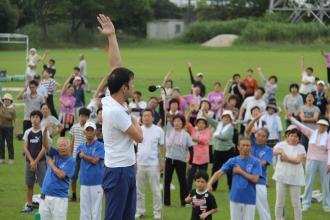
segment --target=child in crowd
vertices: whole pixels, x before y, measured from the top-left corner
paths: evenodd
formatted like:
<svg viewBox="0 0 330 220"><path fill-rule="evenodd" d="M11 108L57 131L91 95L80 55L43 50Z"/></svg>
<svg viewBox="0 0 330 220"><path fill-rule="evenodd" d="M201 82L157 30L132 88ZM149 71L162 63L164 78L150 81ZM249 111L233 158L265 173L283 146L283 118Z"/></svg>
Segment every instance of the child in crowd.
<svg viewBox="0 0 330 220"><path fill-rule="evenodd" d="M96 130L96 137L98 141L103 143L104 142L103 138L102 129L102 125L103 121L102 116L102 110L104 109L100 108L97 111L97 115Z"/></svg>
<svg viewBox="0 0 330 220"><path fill-rule="evenodd" d="M268 104L270 100L275 100L276 102L276 95L278 87L277 83L278 81L277 76L275 75L270 76L267 81L267 79L266 79L261 68L259 67L258 66L257 70L259 74L260 78L263 83L264 89L265 87L265 92L264 97L263 97L266 103Z"/></svg>
<svg viewBox="0 0 330 220"><path fill-rule="evenodd" d="M52 74L54 73L54 69L50 68L46 68L44 71L44 78L42 79L40 84L44 86L46 89L48 93L47 102L48 105L51 113L55 118L58 118L54 103L54 95L57 89L57 83L55 79L51 78Z"/></svg>
<svg viewBox="0 0 330 220"><path fill-rule="evenodd" d="M191 220L212 220L212 214L216 213L218 211L217 206L217 204L215 198L211 193L207 191L207 183L209 179L209 177L206 171L202 170L199 170L194 176L195 184L196 188L192 190L189 194L185 199L186 203L192 204L192 213Z"/></svg>

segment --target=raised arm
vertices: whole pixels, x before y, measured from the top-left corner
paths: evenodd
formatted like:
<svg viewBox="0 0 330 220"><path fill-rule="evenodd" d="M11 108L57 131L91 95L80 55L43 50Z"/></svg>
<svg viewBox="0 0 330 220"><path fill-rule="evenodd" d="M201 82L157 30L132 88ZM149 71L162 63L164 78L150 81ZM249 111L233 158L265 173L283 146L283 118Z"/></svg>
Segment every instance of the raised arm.
<svg viewBox="0 0 330 220"><path fill-rule="evenodd" d="M23 98L24 93L27 91L27 86L25 86L25 88L20 91L16 98L18 100L24 99Z"/></svg>
<svg viewBox="0 0 330 220"><path fill-rule="evenodd" d="M165 76L163 80L163 87L165 87L165 84L169 77L172 73L172 70L169 70L167 74Z"/></svg>
<svg viewBox="0 0 330 220"><path fill-rule="evenodd" d="M192 69L192 65L190 61L188 61L188 69L190 77L191 84L194 84L195 80L193 76Z"/></svg>
<svg viewBox="0 0 330 220"><path fill-rule="evenodd" d="M119 67L121 67L122 63L121 62L121 57L119 48L115 32L115 28L112 22L109 17L102 14L99 14L97 18L100 25L98 28L101 34L107 36L109 45L108 53L110 65L112 69L113 70Z"/></svg>
<svg viewBox="0 0 330 220"><path fill-rule="evenodd" d="M70 80L74 77L74 74L73 74L69 75L69 76L63 85L61 92L62 93L68 88Z"/></svg>
<svg viewBox="0 0 330 220"><path fill-rule="evenodd" d="M301 56L300 62L301 72L303 74L305 70L304 56Z"/></svg>
<svg viewBox="0 0 330 220"><path fill-rule="evenodd" d="M247 126L245 130L245 135L249 137L252 135L252 130L254 126L254 124L258 121L259 121L263 114L264 113L260 113L257 117L252 120Z"/></svg>
<svg viewBox="0 0 330 220"><path fill-rule="evenodd" d="M264 75L261 67L258 67L257 70L258 73L261 81L263 82L264 86L265 86L267 81Z"/></svg>
<svg viewBox="0 0 330 220"><path fill-rule="evenodd" d="M310 138L311 134L312 136L313 131L312 129L304 125L293 117L290 117L289 119L292 123L293 124L300 128L301 132L309 138Z"/></svg>
<svg viewBox="0 0 330 220"><path fill-rule="evenodd" d="M229 88L232 84L233 82L231 79L227 81L225 86L224 89L224 100L226 101L223 101L222 106L222 108L224 104L228 101Z"/></svg>

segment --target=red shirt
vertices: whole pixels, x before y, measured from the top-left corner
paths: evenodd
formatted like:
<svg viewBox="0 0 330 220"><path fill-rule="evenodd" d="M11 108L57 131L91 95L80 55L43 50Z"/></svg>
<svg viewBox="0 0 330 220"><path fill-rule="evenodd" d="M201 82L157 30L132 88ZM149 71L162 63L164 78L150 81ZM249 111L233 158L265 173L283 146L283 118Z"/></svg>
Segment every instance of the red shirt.
<svg viewBox="0 0 330 220"><path fill-rule="evenodd" d="M256 89L258 85L256 79L252 79L250 82L247 78L245 78L242 83L246 86L246 95L253 95L255 90Z"/></svg>

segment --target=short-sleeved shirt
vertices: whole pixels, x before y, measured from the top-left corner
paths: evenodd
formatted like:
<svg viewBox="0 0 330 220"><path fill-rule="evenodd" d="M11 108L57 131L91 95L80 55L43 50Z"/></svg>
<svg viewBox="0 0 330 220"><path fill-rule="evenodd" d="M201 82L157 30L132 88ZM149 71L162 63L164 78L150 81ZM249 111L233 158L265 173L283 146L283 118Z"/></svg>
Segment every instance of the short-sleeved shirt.
<svg viewBox="0 0 330 220"><path fill-rule="evenodd" d="M306 71L304 71L303 74L302 80L305 81L303 80L308 80L310 83L306 85L302 83L301 84L299 92L302 94L306 95L307 94L313 91L314 89L315 77L313 76L308 76Z"/></svg>
<svg viewBox="0 0 330 220"><path fill-rule="evenodd" d="M66 175L64 179L59 178L53 171L50 167L48 167L46 172L42 186L41 192L46 195L51 196L63 198L68 198L68 194L69 184L70 178L74 175L75 160L70 156L65 157L61 157L58 153L56 149L52 148L51 148L48 154L50 157L54 157L55 161L55 166L63 171Z"/></svg>
<svg viewBox="0 0 330 220"><path fill-rule="evenodd" d="M294 164L286 162L280 160L280 156L278 156L278 159L276 165L275 171L273 177L275 181L291 185L302 186L306 185L305 184L305 180L303 164L302 163L298 164ZM306 155L306 151L303 145L299 144L295 145L290 145L285 141L279 143L274 146L274 149L282 149L287 156L291 158L295 158L300 155Z"/></svg>
<svg viewBox="0 0 330 220"><path fill-rule="evenodd" d="M195 145L192 140L190 136L185 130L177 131L170 125L168 124L167 130L166 145L166 158L177 160L184 162L186 162L186 155L188 148L193 146Z"/></svg>
<svg viewBox="0 0 330 220"><path fill-rule="evenodd" d="M256 205L256 185L249 181L241 175L233 173L233 179L231 188L230 193L230 201L243 204ZM262 171L260 161L257 159L252 157L244 158L244 159L239 156L230 159L222 166L221 171L227 173L231 172L235 166L239 165L241 169L251 175L262 176Z"/></svg>
<svg viewBox="0 0 330 220"><path fill-rule="evenodd" d="M39 84L37 88L37 93L43 97L47 97L48 95L48 93L45 87L41 84ZM27 93L30 94L31 92L28 86L27 91Z"/></svg>
<svg viewBox="0 0 330 220"><path fill-rule="evenodd" d="M83 90L82 86L78 87L74 87L74 96L76 100L75 103L75 107L81 107L85 105L85 99L84 88Z"/></svg>
<svg viewBox="0 0 330 220"><path fill-rule="evenodd" d="M256 144L256 141L254 136L252 136L251 139L252 143L252 147L251 154L252 155L257 158L257 159L266 161L266 165L261 167L262 169L262 174L259 179L258 184L262 185L266 185L267 179L267 166L271 164L272 162L273 153L272 148L266 145L260 146Z"/></svg>
<svg viewBox="0 0 330 220"><path fill-rule="evenodd" d="M239 108L240 108L243 102L244 98L244 96L240 93L238 88L237 83L233 83L230 87L229 89L229 93L236 96L238 100L237 101L236 107ZM240 86L242 90L246 91L246 87L245 85L241 83Z"/></svg>
<svg viewBox="0 0 330 220"><path fill-rule="evenodd" d="M247 121L251 119L251 109L256 106L258 106L262 113L266 108L266 104L264 100L262 98L257 100L254 96L253 96L245 99L241 107L245 109L245 112L244 121Z"/></svg>
<svg viewBox="0 0 330 220"><path fill-rule="evenodd" d="M246 96L253 96L254 94L254 92L258 85L256 79L252 79L250 82L248 79L244 79L242 83L245 85L246 89Z"/></svg>
<svg viewBox="0 0 330 220"><path fill-rule="evenodd" d="M80 60L79 66L80 70L82 76L85 77L87 76L87 64L85 60L83 59L84 60Z"/></svg>
<svg viewBox="0 0 330 220"><path fill-rule="evenodd" d="M311 93L313 94L315 98L314 105L318 107L320 110L321 115L324 116L326 113L327 103L328 105L327 101L327 98L325 97L325 93L323 92L322 92L315 91Z"/></svg>
<svg viewBox="0 0 330 220"><path fill-rule="evenodd" d="M25 104L24 113L24 120L26 120L30 121L30 115L32 111L36 110L40 110L40 105L44 103L44 97L38 94L31 96L32 95L26 92L23 95L23 99Z"/></svg>
<svg viewBox="0 0 330 220"><path fill-rule="evenodd" d="M96 185L101 185L102 183L103 174L104 170L104 147L103 143L102 143L98 141L94 141L90 146L86 142L80 145L77 149L77 153L76 157L81 159L80 163L80 184L83 185L91 186ZM92 164L92 163L88 161L80 158L80 156L79 155L82 150L87 156L95 157L99 158L99 160L97 164Z"/></svg>
<svg viewBox="0 0 330 220"><path fill-rule="evenodd" d="M106 96L106 97L102 99L103 108L102 113L102 121L103 119L102 130L103 135L105 150L105 166L110 168L119 167L128 167L134 165L136 161L135 156L134 145L134 141L126 132L132 124L132 120L127 108L119 103L114 99L110 96Z"/></svg>
<svg viewBox="0 0 330 220"><path fill-rule="evenodd" d="M224 93L220 92L210 92L208 95L208 101L209 101L211 105L211 109L215 114L216 115L218 116L218 114L220 110L220 108L219 108L223 103L225 101L224 98ZM218 110L216 111L214 110L214 106L218 106Z"/></svg>
<svg viewBox="0 0 330 220"><path fill-rule="evenodd" d="M37 130L32 129L34 128L29 128L31 129L26 130L23 136L23 140L27 142L28 144L28 150L30 153L32 158L35 160L42 149L42 140L43 134L41 129ZM43 155L42 158L39 160L44 160L45 158ZM26 161L28 161L28 159L26 156Z"/></svg>
<svg viewBox="0 0 330 220"><path fill-rule="evenodd" d="M73 96L68 96L66 92L67 91L63 91L61 95L61 99L63 103L64 102L68 105L67 107L62 104L61 102L60 107L60 112L64 114L69 114L74 115L74 107L76 102L76 98Z"/></svg>
<svg viewBox="0 0 330 220"><path fill-rule="evenodd" d="M326 64L328 69L329 67L330 69L330 53L326 53L328 54L324 54L325 59L326 57L327 63L328 64Z"/></svg>
<svg viewBox="0 0 330 220"><path fill-rule="evenodd" d="M45 79L41 80L41 83L40 84L44 86L47 91L48 95L53 95L56 91L56 81L52 78L47 78L49 79Z"/></svg>
<svg viewBox="0 0 330 220"><path fill-rule="evenodd" d="M75 159L77 149L79 145L80 145L86 142L86 138L84 134L84 131L83 126L80 125L80 123L77 123L72 126L70 130L70 134L72 135L74 139L73 148L73 156Z"/></svg>
<svg viewBox="0 0 330 220"><path fill-rule="evenodd" d="M302 106L300 111L303 112L304 116L308 118L312 118L313 117L315 113L320 113L320 111L318 107L316 106L314 106L310 108L305 105L303 106ZM314 123L308 123L304 122L303 124L312 129L316 129L316 122Z"/></svg>
<svg viewBox="0 0 330 220"><path fill-rule="evenodd" d="M200 220L200 218L199 216L204 212L210 211L211 210L217 208L217 204L215 198L211 193L206 191L204 192L197 192L197 190L195 189L190 192L190 195L192 199L192 213L191 220ZM210 215L204 220L212 220L212 215Z"/></svg>
<svg viewBox="0 0 330 220"><path fill-rule="evenodd" d="M269 135L268 139L271 140L280 140L281 138L279 135L279 133L283 131L281 119L276 113L270 115L267 113L260 118L260 119L267 127L268 132L269 130Z"/></svg>
<svg viewBox="0 0 330 220"><path fill-rule="evenodd" d="M294 114L295 116L299 115L299 113L301 108L304 104L303 99L300 94L294 96L291 94L289 94L285 96L283 103L286 108L287 108L288 112Z"/></svg>
<svg viewBox="0 0 330 220"><path fill-rule="evenodd" d="M143 138L143 142L139 144L138 143L137 157L137 161L138 165L149 166L155 166L159 165L159 146L164 144L164 134L163 130L159 127L155 125L151 125L150 127L142 126Z"/></svg>

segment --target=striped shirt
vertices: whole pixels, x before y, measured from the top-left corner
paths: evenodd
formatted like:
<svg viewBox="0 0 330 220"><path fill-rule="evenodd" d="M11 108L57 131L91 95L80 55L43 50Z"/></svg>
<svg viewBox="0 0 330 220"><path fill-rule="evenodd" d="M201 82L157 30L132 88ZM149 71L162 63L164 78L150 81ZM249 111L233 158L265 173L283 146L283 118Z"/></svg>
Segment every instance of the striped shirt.
<svg viewBox="0 0 330 220"><path fill-rule="evenodd" d="M56 89L56 81L52 78L48 78L50 79L44 79L41 81L41 85L43 85L46 89L48 93L48 95L53 95L55 93Z"/></svg>
<svg viewBox="0 0 330 220"><path fill-rule="evenodd" d="M85 141L86 143L86 138L85 138L83 126L80 125L80 123L75 123L70 130L70 134L72 135L74 139L73 148L73 156L75 159L76 155L76 152L79 145L84 143Z"/></svg>

